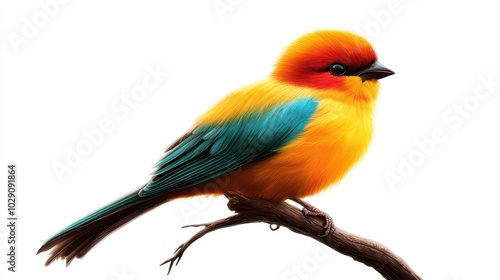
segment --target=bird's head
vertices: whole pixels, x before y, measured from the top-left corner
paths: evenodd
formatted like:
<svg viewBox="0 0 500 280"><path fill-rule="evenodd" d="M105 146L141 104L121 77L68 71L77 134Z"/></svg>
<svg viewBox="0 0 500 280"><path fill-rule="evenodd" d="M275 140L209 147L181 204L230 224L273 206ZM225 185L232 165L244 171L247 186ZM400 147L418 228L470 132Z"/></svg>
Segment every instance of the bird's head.
<svg viewBox="0 0 500 280"><path fill-rule="evenodd" d="M362 37L349 32L330 30L323 30L307 34L294 42L289 46L278 61L272 76L278 80L293 85L329 91L333 94L342 96L333 96L333 98L347 100L374 101L378 92L378 84L377 80L393 74L393 72L378 62L377 57L370 43Z"/></svg>

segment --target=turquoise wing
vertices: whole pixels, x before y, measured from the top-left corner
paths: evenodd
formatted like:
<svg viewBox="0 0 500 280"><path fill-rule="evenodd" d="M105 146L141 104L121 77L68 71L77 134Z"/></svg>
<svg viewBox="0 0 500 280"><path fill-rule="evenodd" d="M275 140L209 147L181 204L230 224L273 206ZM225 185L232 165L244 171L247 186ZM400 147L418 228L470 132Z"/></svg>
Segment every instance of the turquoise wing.
<svg viewBox="0 0 500 280"><path fill-rule="evenodd" d="M264 158L278 152L285 145L300 135L317 108L317 101L313 99L303 98L284 104L280 104L265 112L255 112L247 115L237 120L219 125L201 125L181 138L168 148L165 155L156 165L157 169L149 182L138 192L132 193L100 209L70 225L49 239L46 244L58 237L74 229L114 212L118 209L134 204L148 196L163 192L167 192L191 186L231 171L251 162Z"/></svg>
<svg viewBox="0 0 500 280"><path fill-rule="evenodd" d="M310 98L301 98L288 103L278 105L265 112L256 112L250 113L236 120L218 125L201 125L180 139L172 146L168 148L164 157L154 166L158 169L152 173L153 177L138 193L140 197L144 197L159 193L172 191L192 186L236 169L247 164L271 155L277 152L288 143L300 135L316 110L318 105L317 100Z"/></svg>

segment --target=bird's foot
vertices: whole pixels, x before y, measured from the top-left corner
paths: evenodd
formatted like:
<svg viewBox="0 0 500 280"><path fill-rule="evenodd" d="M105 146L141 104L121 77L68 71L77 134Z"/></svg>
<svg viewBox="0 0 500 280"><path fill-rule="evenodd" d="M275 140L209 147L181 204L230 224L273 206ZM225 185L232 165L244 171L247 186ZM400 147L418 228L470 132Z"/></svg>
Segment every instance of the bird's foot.
<svg viewBox="0 0 500 280"><path fill-rule="evenodd" d="M310 222L311 222L309 218L310 216L319 217L323 218L325 222L323 234L319 235L321 237L325 237L330 234L330 233L335 231L335 226L333 222L333 220L329 214L300 199L291 199L305 208L302 209L302 212L306 219Z"/></svg>

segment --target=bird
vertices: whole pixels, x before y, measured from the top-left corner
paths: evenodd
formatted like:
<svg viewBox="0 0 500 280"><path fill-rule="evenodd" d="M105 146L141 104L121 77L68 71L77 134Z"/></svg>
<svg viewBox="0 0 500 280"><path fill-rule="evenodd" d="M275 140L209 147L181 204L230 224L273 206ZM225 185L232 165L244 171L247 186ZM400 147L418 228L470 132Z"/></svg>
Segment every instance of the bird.
<svg viewBox="0 0 500 280"><path fill-rule="evenodd" d="M52 249L45 266L57 259L65 260L68 266L74 258L82 258L98 243L112 232L134 219L158 206L173 200L201 195L221 195L229 191L237 192L247 196L279 203L289 199L302 204L304 216L321 216L325 222L325 231L320 235L325 235L335 229L331 217L301 199L316 194L338 183L353 166L366 153L373 131L373 112L379 89L379 80L395 73L380 63L375 52L368 40L361 36L348 31L327 29L310 32L293 41L283 52L268 77L234 90L194 121L190 129L165 149L164 154L155 165L149 181L123 197L71 224L50 238L42 245L36 254Z"/></svg>

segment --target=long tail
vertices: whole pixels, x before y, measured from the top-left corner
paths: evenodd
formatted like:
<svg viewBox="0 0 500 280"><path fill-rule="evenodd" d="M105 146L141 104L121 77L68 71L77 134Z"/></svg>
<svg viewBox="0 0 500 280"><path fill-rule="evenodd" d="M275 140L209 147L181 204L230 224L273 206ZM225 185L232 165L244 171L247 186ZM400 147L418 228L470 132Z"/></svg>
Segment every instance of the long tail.
<svg viewBox="0 0 500 280"><path fill-rule="evenodd" d="M82 258L89 250L110 233L137 217L158 206L178 196L174 194L165 196L140 197L134 192L110 204L72 224L55 235L45 242L45 244L38 250L37 254L53 248L45 264L48 265L58 258L65 259L68 266L74 258Z"/></svg>

